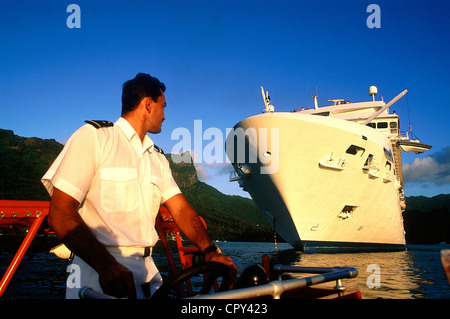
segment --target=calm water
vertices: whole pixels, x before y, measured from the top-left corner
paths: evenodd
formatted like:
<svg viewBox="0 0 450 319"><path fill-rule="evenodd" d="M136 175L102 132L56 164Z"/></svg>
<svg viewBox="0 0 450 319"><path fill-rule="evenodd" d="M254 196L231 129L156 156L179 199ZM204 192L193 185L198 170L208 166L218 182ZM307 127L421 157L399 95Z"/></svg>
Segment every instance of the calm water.
<svg viewBox="0 0 450 319"><path fill-rule="evenodd" d="M406 251L394 252L331 254L320 253L314 254L304 254L292 250L290 245L279 242L276 251L273 243L251 243L227 242L218 244L223 251L232 257L240 271L254 264L261 264L261 257L264 253L277 258L277 262L290 265L326 267L339 266L349 266L358 269L358 277L343 280L345 286L358 288L361 292L364 299L450 299L450 287L443 271L440 259L440 250L445 247L435 246L409 246ZM6 291L2 299L36 298L43 299L59 299L64 297L67 261L58 258L52 254L42 253L36 253L25 257L18 271ZM5 238L0 238L0 275L2 276L13 256L13 250L8 249L1 242ZM381 276L379 288L369 288L367 282L373 271L368 266L374 264L379 266ZM163 275L167 274L168 268L166 259L160 249L155 249L154 256L155 261Z"/></svg>

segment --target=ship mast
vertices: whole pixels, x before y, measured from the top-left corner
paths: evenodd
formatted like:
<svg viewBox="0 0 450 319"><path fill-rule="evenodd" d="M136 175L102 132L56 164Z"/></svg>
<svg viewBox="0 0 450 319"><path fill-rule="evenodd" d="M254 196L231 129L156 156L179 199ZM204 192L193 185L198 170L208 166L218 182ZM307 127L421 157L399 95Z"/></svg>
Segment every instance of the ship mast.
<svg viewBox="0 0 450 319"><path fill-rule="evenodd" d="M316 94L314 95L312 95L313 101L314 99L314 104L315 110L318 110L319 106L318 108L318 89L316 84Z"/></svg>
<svg viewBox="0 0 450 319"><path fill-rule="evenodd" d="M367 125L369 123L375 118L396 102L401 98L407 93L407 91L406 89L403 91L395 97L389 102L382 107L382 108L375 112L371 115L369 117L363 124L363 125ZM374 100L374 96L373 94L373 98Z"/></svg>
<svg viewBox="0 0 450 319"><path fill-rule="evenodd" d="M264 108L263 113L269 113L274 112L274 107L271 103L270 98L268 91L264 91L264 89L262 85L261 87L261 91L263 99L265 106L265 110Z"/></svg>

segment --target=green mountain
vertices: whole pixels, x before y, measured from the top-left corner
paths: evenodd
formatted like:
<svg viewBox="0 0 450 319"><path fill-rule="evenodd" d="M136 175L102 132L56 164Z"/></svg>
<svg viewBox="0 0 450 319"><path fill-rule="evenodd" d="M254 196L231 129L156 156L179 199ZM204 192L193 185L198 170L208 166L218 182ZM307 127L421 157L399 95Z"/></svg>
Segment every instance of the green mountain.
<svg viewBox="0 0 450 319"><path fill-rule="evenodd" d="M172 161L172 155L166 155L170 163L173 175L183 193L189 202L206 221L211 237L216 240L239 241L258 241L273 240L273 230L264 219L259 210L252 200L238 196L225 195L214 188L198 180L196 170L192 162L176 164ZM40 180L64 146L53 139L47 140L34 137L26 138L15 135L13 131L0 129L0 199L21 200L51 200Z"/></svg>
<svg viewBox="0 0 450 319"><path fill-rule="evenodd" d="M441 194L433 197L417 196L411 196L406 199L407 211L415 211L430 212L434 210L445 209L450 209L450 194L444 195L446 194Z"/></svg>
<svg viewBox="0 0 450 319"><path fill-rule="evenodd" d="M442 194L433 197L417 196L408 197L406 201L406 209L403 214L404 222L404 226L406 234L406 239L408 244L438 244L442 242L450 243L450 194Z"/></svg>
<svg viewBox="0 0 450 319"><path fill-rule="evenodd" d="M13 131L0 129L0 199L23 200L49 200L50 196L40 182L40 179L64 146L54 140L46 140L33 137L31 138L26 138L14 135Z"/></svg>

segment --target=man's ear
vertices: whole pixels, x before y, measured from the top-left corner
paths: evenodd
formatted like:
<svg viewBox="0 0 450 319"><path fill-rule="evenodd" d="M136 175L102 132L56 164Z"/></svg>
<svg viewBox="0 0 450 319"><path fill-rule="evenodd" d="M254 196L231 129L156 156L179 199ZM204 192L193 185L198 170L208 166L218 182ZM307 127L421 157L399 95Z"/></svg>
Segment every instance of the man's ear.
<svg viewBox="0 0 450 319"><path fill-rule="evenodd" d="M148 112L150 112L153 104L154 102L152 98L150 97L146 97L145 106Z"/></svg>

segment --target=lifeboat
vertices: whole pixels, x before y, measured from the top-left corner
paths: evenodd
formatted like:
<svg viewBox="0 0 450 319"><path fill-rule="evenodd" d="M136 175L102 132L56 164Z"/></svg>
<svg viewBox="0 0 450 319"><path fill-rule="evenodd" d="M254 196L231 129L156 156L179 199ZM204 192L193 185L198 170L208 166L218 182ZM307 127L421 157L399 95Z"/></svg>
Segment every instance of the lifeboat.
<svg viewBox="0 0 450 319"><path fill-rule="evenodd" d="M419 154L424 152L432 148L432 145L422 143L412 132L411 125L409 127L409 131L403 132L402 131L400 138L398 142L398 145L403 151L413 153ZM411 139L412 136L415 139Z"/></svg>
<svg viewBox="0 0 450 319"><path fill-rule="evenodd" d="M424 152L432 148L432 146L428 144L421 143L419 140L411 140L407 139L409 140L401 140L398 142L401 149L406 152L414 153L419 154Z"/></svg>

